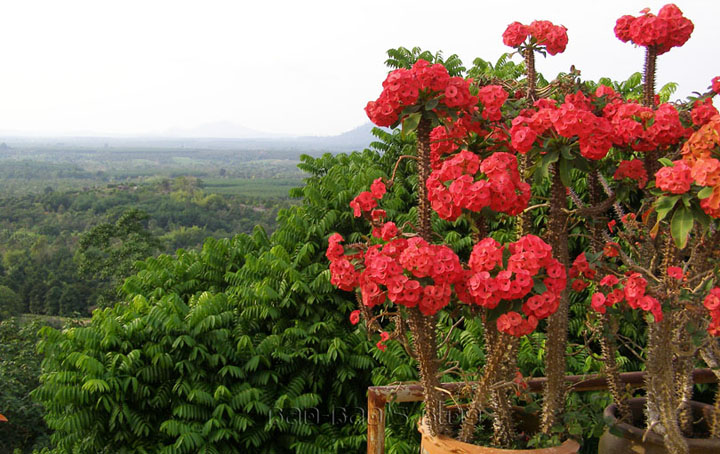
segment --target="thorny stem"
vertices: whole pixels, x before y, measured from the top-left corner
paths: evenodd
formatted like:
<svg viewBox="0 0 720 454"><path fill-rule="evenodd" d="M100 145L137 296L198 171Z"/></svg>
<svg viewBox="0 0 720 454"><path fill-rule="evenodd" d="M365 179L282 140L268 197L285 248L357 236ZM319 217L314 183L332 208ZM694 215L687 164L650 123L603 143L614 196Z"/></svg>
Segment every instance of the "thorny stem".
<svg viewBox="0 0 720 454"><path fill-rule="evenodd" d="M649 328L646 369L646 386L648 397L646 405L646 418L648 426L653 426L655 431L663 436L668 451L677 454L687 454L689 450L678 423L677 411L678 407L677 395L674 391L675 375L674 371L672 350L666 347L671 340L672 328L677 322L674 317L675 312L670 312L660 323L650 323Z"/></svg>
<svg viewBox="0 0 720 454"><path fill-rule="evenodd" d="M600 342L604 367L608 388L617 407L618 411L618 420L621 422L630 422L631 414L625 396L622 392L622 383L620 379L620 374L616 360L616 347L608 336L617 336L618 326L617 320L608 316L607 314L602 314L599 318L600 324L599 328L600 332L599 338ZM608 327L609 335L603 332L603 327Z"/></svg>
<svg viewBox="0 0 720 454"><path fill-rule="evenodd" d="M656 71L657 49L650 45L646 50L645 65L643 77L643 105L647 107L655 108L655 79ZM654 175L661 166L658 160L658 150L653 150L646 153L644 161L646 172L650 175Z"/></svg>
<svg viewBox="0 0 720 454"><path fill-rule="evenodd" d="M467 442L471 442L474 436L475 430L484 406L488 403L491 398L491 388L498 380L498 376L508 355L508 349L502 347L509 344L508 335L498 332L496 326L492 324L486 324L486 347L492 345L498 347L493 349L488 352L487 361L483 369L483 374L476 386L472 400L469 405L460 429L459 436L460 441ZM493 336L495 339L490 339L491 343L488 344L488 336Z"/></svg>
<svg viewBox="0 0 720 454"><path fill-rule="evenodd" d="M720 382L720 345L717 340L713 338L710 342L705 345L700 351L701 356L707 365L713 372L718 380ZM710 433L712 438L720 438L720 393L716 392L714 404L714 409L712 417L708 424L710 428Z"/></svg>
<svg viewBox="0 0 720 454"><path fill-rule="evenodd" d="M617 406L618 419L622 422L630 422L631 414L625 396L622 392L622 384L619 370L616 360L616 344L610 340L616 338L618 331L618 324L616 319L610 317L606 314L598 314L599 328L599 338L606 381L613 400ZM605 231L605 223L606 219L603 215L615 200L614 193L601 204L602 193L602 189L599 172L593 172L588 176L590 205L598 208L590 227L591 237L591 249L595 252L603 251L603 238L608 235Z"/></svg>
<svg viewBox="0 0 720 454"><path fill-rule="evenodd" d="M541 204L526 208L525 210L516 217L516 238L518 239L524 235L529 231L532 224L530 212L532 209L546 205ZM519 156L518 169L521 178L524 182L526 179L526 173L529 166L529 155L526 153Z"/></svg>
<svg viewBox="0 0 720 454"><path fill-rule="evenodd" d="M426 182L431 172L430 159L430 137L431 125L428 119L422 119L418 125L416 132L417 138L417 160L418 182L418 232L425 241L430 242L432 237L432 231L430 222L431 214L430 203L428 199Z"/></svg>
<svg viewBox="0 0 720 454"><path fill-rule="evenodd" d="M422 383L425 405L425 416L431 435L435 436L447 433L447 425L444 416L443 400L439 392L440 384L438 376L438 364L436 352L434 348L436 340L435 317L427 317L422 314L417 307L409 309L408 323L415 340L415 351L417 356L421 385Z"/></svg>
<svg viewBox="0 0 720 454"><path fill-rule="evenodd" d="M537 77L536 75L534 50L527 46L524 50L524 54L526 70L527 80L527 98L531 100L531 101L535 101L537 97L536 90Z"/></svg>
<svg viewBox="0 0 720 454"><path fill-rule="evenodd" d="M643 105L647 107L655 107L655 81L656 71L657 49L652 46L646 48L645 64L643 78Z"/></svg>
<svg viewBox="0 0 720 454"><path fill-rule="evenodd" d="M439 364L436 347L436 316L423 316L418 307L409 309L408 323L414 337L421 383L423 387L424 399L426 406L425 415L431 435L435 436L449 432L444 416L443 400L439 391L440 385L438 374ZM432 235L430 220L430 206L427 195L426 181L430 171L430 122L426 119L421 119L416 131L417 142L418 196L418 232L423 239L430 242Z"/></svg>
<svg viewBox="0 0 720 454"><path fill-rule="evenodd" d="M513 420L509 394L512 390L506 386L502 386L491 390L490 404L493 411L493 444L497 446L509 447L517 436ZM513 373L517 370L517 352L519 345L519 338L515 337L511 337L507 346L506 359L503 363L500 370L496 381L505 381L505 383L511 382ZM502 347L496 341L495 348Z"/></svg>
<svg viewBox="0 0 720 454"><path fill-rule="evenodd" d="M567 388L564 378L566 365L565 355L567 342L569 303L569 294L566 288L561 294L557 311L549 318L547 330L549 335L546 342L547 366L547 381L545 387L540 429L543 434L549 435L556 423L559 414L564 407L564 401ZM563 210L567 203L565 187L562 183L559 171L553 166L549 219L546 236L556 258L568 269L570 268L568 237L568 233L566 229L567 215Z"/></svg>

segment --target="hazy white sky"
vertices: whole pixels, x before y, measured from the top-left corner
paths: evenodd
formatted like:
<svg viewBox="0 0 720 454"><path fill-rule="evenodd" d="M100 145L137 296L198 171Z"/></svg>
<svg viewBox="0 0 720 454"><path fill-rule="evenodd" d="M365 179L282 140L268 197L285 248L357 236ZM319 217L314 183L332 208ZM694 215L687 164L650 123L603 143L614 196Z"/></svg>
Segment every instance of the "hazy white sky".
<svg viewBox="0 0 720 454"><path fill-rule="evenodd" d="M539 69L549 78L575 64L587 79L608 76L621 80L642 67L643 51L613 37L614 21L623 14L636 14L647 5L654 13L667 2L646 0L485 1L395 0L323 1L107 0L0 0L0 81L0 131L33 134L147 134L217 122L230 122L266 132L325 135L344 132L368 121L362 108L379 94L387 70L383 64L387 48L405 46L458 54L469 67L476 55L493 61L509 49L502 45L501 34L510 22L546 19L567 26L570 42L565 54L538 60ZM676 3L695 24L694 34L684 47L674 49L659 58L658 82L678 81L682 95L708 87L711 78L720 74L720 0L687 0Z"/></svg>

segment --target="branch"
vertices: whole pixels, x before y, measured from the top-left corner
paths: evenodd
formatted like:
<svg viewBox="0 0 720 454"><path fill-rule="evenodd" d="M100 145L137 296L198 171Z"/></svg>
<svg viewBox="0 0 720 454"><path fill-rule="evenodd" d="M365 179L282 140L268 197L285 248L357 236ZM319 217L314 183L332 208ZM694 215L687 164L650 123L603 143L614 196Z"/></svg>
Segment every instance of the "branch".
<svg viewBox="0 0 720 454"><path fill-rule="evenodd" d="M457 322L453 324L443 341L439 344L438 345L438 350L442 348L449 340L452 333L463 321L464 323L464 316L459 318Z"/></svg>
<svg viewBox="0 0 720 454"><path fill-rule="evenodd" d="M396 175L400 162L404 159L412 159L417 161L419 159L415 156L409 155L401 155L396 162L394 167L390 181L388 182L388 186L392 186L394 183Z"/></svg>

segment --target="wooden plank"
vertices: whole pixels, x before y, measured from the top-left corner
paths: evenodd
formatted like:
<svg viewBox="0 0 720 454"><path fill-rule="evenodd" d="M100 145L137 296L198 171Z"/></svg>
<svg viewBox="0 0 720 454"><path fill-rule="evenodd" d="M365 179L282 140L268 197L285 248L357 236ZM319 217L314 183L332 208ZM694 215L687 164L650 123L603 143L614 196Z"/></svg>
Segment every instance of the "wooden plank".
<svg viewBox="0 0 720 454"><path fill-rule="evenodd" d="M367 450L367 454L384 454L385 448L385 413L386 400L382 394L368 391L368 411L367 415L368 421Z"/></svg>
<svg viewBox="0 0 720 454"><path fill-rule="evenodd" d="M416 402L422 400L422 388L419 383L372 387L368 388L368 393L384 397L387 402ZM596 391L608 389L605 377L599 374L592 374L588 375L572 375L566 376L566 381L573 391L577 392ZM644 371L637 372L620 373L620 378L623 383L634 388L644 386ZM715 376L710 369L696 369L693 374L695 383L712 383L716 382ZM547 379L542 377L527 379L528 389L533 392L540 392ZM469 385L466 382L441 383L442 388L452 392L456 392ZM470 385L475 384L471 381Z"/></svg>

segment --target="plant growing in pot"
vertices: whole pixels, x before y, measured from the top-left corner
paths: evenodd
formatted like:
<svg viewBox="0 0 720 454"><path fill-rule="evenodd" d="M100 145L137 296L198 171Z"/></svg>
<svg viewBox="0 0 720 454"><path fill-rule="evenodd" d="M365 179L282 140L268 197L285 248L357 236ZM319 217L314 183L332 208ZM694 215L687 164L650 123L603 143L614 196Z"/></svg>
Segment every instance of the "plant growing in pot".
<svg viewBox="0 0 720 454"><path fill-rule="evenodd" d="M716 397L715 406L693 404L693 371L701 359L720 377L720 345L715 337L720 333L720 289L717 277L718 249L720 242L720 119L711 99L720 89L720 79L714 78L711 90L684 104L658 103L654 88L656 60L658 56L687 41L694 27L675 5L666 5L655 16L646 9L640 17L624 16L617 21L615 31L618 38L646 47L642 102L626 100L608 87L600 88L605 95L592 107L610 121L613 152L597 164L588 180L590 198L601 196L613 204L613 209L597 213L588 220L593 253L579 255L571 269L572 288L579 290L592 284L591 306L597 313L595 323L610 391L615 403L607 415L613 422L613 433L624 432L628 438L622 441L607 433L600 442L605 452L629 452L632 446L646 442L647 452L720 452L720 396ZM642 311L648 332L647 345L643 353L647 394L643 401L630 400L621 383L616 362L618 324L628 310ZM583 210L587 202L571 193L578 210ZM705 433L697 433L700 418L706 421ZM642 429L630 429L632 423L645 424ZM703 436L717 440L691 440Z"/></svg>
<svg viewBox="0 0 720 454"><path fill-rule="evenodd" d="M539 83L534 64L536 52L559 53L568 41L564 28L541 20L528 25L511 23L502 38L525 58L526 77L522 81L483 77L472 80L450 74L445 66L422 59L389 73L379 100L368 103L366 111L377 126L402 127L404 134L415 134L416 150L400 158L389 178L379 179L351 202L355 216L367 218L371 233L347 243L338 235L331 236L327 252L334 286L358 293L359 309L351 316L355 323L362 317L370 329L380 333L379 349L389 340L399 341L417 363L424 394L425 411L421 426L424 443L442 444L454 437L465 443L476 441L481 412L492 410L492 445L509 446L517 437L509 406L517 339L534 331L542 320L547 318L546 381L539 430L548 436L557 425L564 406L568 310L568 269L576 292L592 283L602 284L597 272L611 267L590 264L602 251L621 258L615 276L632 295L628 300L659 318L663 309L655 289L647 283L665 263L656 256L674 246L673 260L687 260L685 271L697 268L702 282L713 271L699 254L709 254L709 238L697 232L694 249L674 239L687 237L696 218L698 226L711 224L702 203L677 194L663 198L661 184L656 191L643 188L645 212L654 205L656 216L633 218L622 216L620 203L631 200L627 186L610 187L608 181L644 180L662 167L661 152L678 158L678 147L688 131L676 106L654 104L654 66L656 56L667 48L653 45L646 63L644 105L624 100L612 87L581 83L574 71L549 83ZM470 316L483 321L487 362L481 371L460 371L464 379L477 378L461 395L449 396L439 385L445 372L448 335L438 339L437 315L444 310L460 327ZM402 177L416 180L417 204L410 217L382 205L383 196ZM659 226L636 238L629 236L606 245L605 217L613 207L622 219L641 228L652 217ZM437 232L442 220L471 227L471 251L454 251ZM586 220L590 249L571 262L568 227ZM675 28L672 45L680 45L689 33L686 20L675 6L663 8ZM621 402L612 342L602 343L614 397ZM497 222L514 224L514 241L498 242ZM450 425L446 403L461 403L463 419ZM401 160L413 162L414 176L396 173ZM531 221L534 210L548 208L544 226ZM706 118L712 106L703 101L694 116ZM544 199L530 193L530 182L548 192ZM596 296L592 307L603 310L608 297ZM664 419L671 403L653 410ZM588 188L581 198L573 189L580 183ZM702 344L706 356L713 354L714 344ZM635 25L642 35L654 23ZM635 274L648 269L645 285ZM693 362L684 356L681 371ZM693 336L676 336L686 344ZM696 251L685 259L681 250ZM699 196L716 194L703 188ZM564 447L577 450L577 444L566 443ZM711 298L706 305L717 310ZM677 284L663 277L662 282Z"/></svg>
<svg viewBox="0 0 720 454"><path fill-rule="evenodd" d="M362 317L370 329L380 332L379 349L389 340L398 340L417 362L424 393L425 413L420 427L425 439L448 441L451 436L466 444L475 441L483 411L492 409L492 445L511 446L517 439L509 397L516 372L517 339L534 331L540 321L549 318L547 350L549 378L539 430L548 433L554 429L563 406L568 304L566 288L569 263L566 208L570 169L587 161L587 137L595 128L529 148L522 132L509 127L526 122L527 108L556 105L550 98L576 92L576 74L569 74L538 89L533 56L535 52L562 53L567 42L566 28L537 20L528 26L516 23L509 27L504 40L525 56L527 72L524 82L483 77L476 81L450 74L444 66L421 59L388 75L381 96L365 108L371 120L379 126L402 126L404 134L415 133L416 151L399 159L413 161L418 194L414 219L399 226L391 220L403 217L382 205L382 198L401 176L394 170L389 178L376 180L350 203L356 216L366 218L372 233L346 245L339 235L330 236L327 253L334 285L346 291L357 291L360 308L351 317L355 323ZM448 335L440 341L437 330L437 312L448 311L458 327L470 316L484 323L486 363L476 380L461 396L449 396L441 390L439 379L445 372ZM465 255L438 241L437 227L441 221L470 224L472 249ZM531 233L530 210L549 205L548 224L538 231L545 239ZM499 243L490 227L500 220L514 225L514 241ZM530 207L532 180L550 187L549 202ZM445 403L464 401L462 421L450 425ZM573 453L580 447L575 441L566 441L561 449ZM558 115L554 122L579 122L586 119ZM519 96L509 102L509 89ZM472 377L473 371L461 371L464 377ZM545 118L552 129L554 120Z"/></svg>

